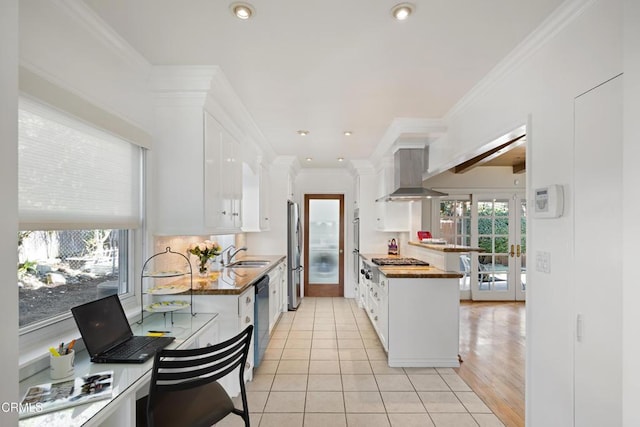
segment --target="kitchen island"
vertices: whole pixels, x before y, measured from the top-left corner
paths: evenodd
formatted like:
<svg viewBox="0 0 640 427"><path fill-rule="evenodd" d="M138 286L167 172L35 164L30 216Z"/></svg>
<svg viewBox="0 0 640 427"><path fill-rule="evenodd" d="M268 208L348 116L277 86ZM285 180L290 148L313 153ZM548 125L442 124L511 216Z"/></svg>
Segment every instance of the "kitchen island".
<svg viewBox="0 0 640 427"><path fill-rule="evenodd" d="M370 260L386 256L362 254L361 258L363 263L362 304L388 355L388 364L392 367L458 367L459 323L459 290L458 279L462 277L462 273L444 271L431 266L377 266Z"/></svg>

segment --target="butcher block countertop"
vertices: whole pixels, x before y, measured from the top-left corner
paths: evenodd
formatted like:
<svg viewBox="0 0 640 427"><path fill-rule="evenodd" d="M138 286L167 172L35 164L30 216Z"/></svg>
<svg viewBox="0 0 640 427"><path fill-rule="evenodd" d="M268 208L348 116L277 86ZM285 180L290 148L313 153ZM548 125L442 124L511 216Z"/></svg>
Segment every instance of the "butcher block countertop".
<svg viewBox="0 0 640 427"><path fill-rule="evenodd" d="M253 285L262 277L270 271L278 264L285 259L285 256L267 256L259 255L257 256L246 256L242 258L234 259L234 261L243 260L265 260L270 262L267 266L263 267L235 268L223 267L220 271L210 272L208 277L205 278L199 277L196 271L193 276L193 295L238 295L244 292L248 288ZM189 277L185 276L171 284L189 286ZM182 294L189 294L188 290Z"/></svg>
<svg viewBox="0 0 640 427"><path fill-rule="evenodd" d="M417 242L408 242L409 245L415 246L428 249L445 252L462 252L460 253L469 252L483 252L483 249L466 246L447 244L432 244Z"/></svg>
<svg viewBox="0 0 640 427"><path fill-rule="evenodd" d="M464 274L457 272L450 272L441 270L431 266L422 266L404 265L402 266L377 266L380 272L388 278L462 278ZM398 256L379 254L360 254L361 257L370 264L375 265L371 261L372 258L402 258L402 256Z"/></svg>

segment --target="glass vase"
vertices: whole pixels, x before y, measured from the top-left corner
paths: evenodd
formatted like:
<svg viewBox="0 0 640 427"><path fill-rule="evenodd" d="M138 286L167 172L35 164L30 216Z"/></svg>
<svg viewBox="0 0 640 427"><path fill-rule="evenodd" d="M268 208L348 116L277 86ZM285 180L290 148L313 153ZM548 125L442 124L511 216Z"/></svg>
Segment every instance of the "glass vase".
<svg viewBox="0 0 640 427"><path fill-rule="evenodd" d="M205 278L208 277L209 273L209 269L208 262L204 261L206 262L201 262L198 267L198 273L199 277Z"/></svg>

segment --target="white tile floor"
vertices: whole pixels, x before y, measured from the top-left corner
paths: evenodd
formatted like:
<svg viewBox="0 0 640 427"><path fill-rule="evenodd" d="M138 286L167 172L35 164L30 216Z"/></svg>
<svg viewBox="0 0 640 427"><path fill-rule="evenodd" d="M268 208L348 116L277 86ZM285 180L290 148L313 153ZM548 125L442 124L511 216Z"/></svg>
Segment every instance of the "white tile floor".
<svg viewBox="0 0 640 427"><path fill-rule="evenodd" d="M352 300L341 298L305 298L297 311L284 313L273 331L269 346L252 382L246 383L252 427L379 427L464 427L469 426L491 427L503 425L482 401L451 368L390 368L386 361L386 355L365 313ZM230 414L218 426L243 426L241 418ZM241 400L236 398L236 406L241 407Z"/></svg>

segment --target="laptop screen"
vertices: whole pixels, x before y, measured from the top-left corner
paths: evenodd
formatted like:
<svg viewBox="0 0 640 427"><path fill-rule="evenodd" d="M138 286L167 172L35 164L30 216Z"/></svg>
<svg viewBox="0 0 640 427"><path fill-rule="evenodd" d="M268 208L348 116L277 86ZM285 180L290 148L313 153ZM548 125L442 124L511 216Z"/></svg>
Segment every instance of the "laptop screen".
<svg viewBox="0 0 640 427"><path fill-rule="evenodd" d="M86 347L89 353L92 357L101 353L129 339L133 334L119 299L118 295L112 295L79 306L73 307L71 310Z"/></svg>

